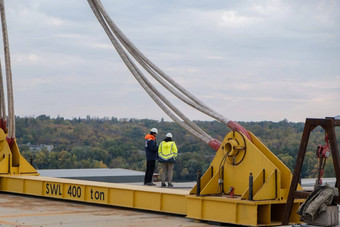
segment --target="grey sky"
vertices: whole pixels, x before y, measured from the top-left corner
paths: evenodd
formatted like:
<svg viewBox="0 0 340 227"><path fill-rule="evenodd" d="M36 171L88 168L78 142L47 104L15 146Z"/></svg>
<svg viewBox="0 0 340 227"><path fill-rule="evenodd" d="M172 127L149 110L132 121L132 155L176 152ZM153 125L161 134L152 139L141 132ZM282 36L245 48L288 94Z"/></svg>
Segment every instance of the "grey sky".
<svg viewBox="0 0 340 227"><path fill-rule="evenodd" d="M226 117L236 121L284 120L301 121L308 117L322 117L340 115L340 1L263 1L189 0L185 1L125 0L101 0L113 20L137 47L156 64L197 97ZM142 89L123 63L106 36L85 0L18 0L5 2L11 52L16 115L27 116L46 114L54 117L58 115L68 118L87 116L129 118L169 119ZM185 106L170 95L166 93L171 100L193 120L210 120L212 119Z"/></svg>

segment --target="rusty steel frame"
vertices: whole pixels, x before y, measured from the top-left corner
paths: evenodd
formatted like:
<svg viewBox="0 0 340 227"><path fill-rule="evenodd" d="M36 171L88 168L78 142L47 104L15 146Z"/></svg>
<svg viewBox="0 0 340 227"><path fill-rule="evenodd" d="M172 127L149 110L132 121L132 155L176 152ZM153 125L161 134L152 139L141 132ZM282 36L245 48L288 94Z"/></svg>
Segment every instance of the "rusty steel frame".
<svg viewBox="0 0 340 227"><path fill-rule="evenodd" d="M296 191L297 187L300 177L300 175L305 155L310 134L317 126L321 126L327 134L330 142L330 146L333 159L333 164L335 172L336 178L336 186L340 192L340 162L339 151L336 139L335 126L340 126L340 120L328 117L327 117L324 119L307 118L306 120L297 158L293 175L288 196L287 202L285 207L283 216L282 221L282 225L287 225L289 222L289 218L292 210L294 198L307 198L311 192L301 191ZM338 204L340 204L340 196L335 196L334 201Z"/></svg>

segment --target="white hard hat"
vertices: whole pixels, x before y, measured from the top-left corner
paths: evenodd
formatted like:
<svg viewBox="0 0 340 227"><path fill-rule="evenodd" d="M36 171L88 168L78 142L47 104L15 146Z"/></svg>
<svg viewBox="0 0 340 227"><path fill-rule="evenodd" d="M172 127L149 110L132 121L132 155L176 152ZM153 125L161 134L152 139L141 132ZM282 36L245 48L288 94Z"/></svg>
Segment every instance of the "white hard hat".
<svg viewBox="0 0 340 227"><path fill-rule="evenodd" d="M166 136L166 137L171 138L172 138L172 134L171 133L167 133Z"/></svg>
<svg viewBox="0 0 340 227"><path fill-rule="evenodd" d="M150 131L154 133L158 134L158 132L157 128L152 128Z"/></svg>

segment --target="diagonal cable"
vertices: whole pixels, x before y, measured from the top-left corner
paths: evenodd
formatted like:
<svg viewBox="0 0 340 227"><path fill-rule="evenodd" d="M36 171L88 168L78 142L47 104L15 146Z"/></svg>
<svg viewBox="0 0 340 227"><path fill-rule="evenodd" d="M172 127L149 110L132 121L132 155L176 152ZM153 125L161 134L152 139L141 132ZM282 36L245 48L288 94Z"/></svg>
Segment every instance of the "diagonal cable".
<svg viewBox="0 0 340 227"><path fill-rule="evenodd" d="M12 75L10 57L9 44L6 19L4 5L4 0L0 0L0 5L1 21L2 25L3 41L4 45L5 61L6 76L7 88L8 110L8 137L11 138L15 138L15 122L14 105L13 90L12 79Z"/></svg>
<svg viewBox="0 0 340 227"><path fill-rule="evenodd" d="M184 102L196 109L227 125L230 128L237 131L240 131L247 136L247 138L251 140L251 138L247 130L237 123L216 112L198 99L193 95L186 90L180 85L159 68L151 61L140 51L138 49L124 34L112 20L105 10L100 0L95 0L93 1L111 29L116 36L124 46L142 67L147 71L160 83L168 90L177 97ZM183 93L181 94L176 91L160 78L160 76L163 78L178 90ZM181 95L184 94L185 96Z"/></svg>
<svg viewBox="0 0 340 227"><path fill-rule="evenodd" d="M195 124L189 120L175 107L159 92L157 90L145 77L135 64L131 60L123 49L120 45L118 41L112 34L104 20L99 11L94 4L94 1L88 0L89 3L95 15L109 37L112 43L121 57L125 64L126 64L130 71L141 85L147 92L150 96L168 115L172 119L195 136L207 143L213 138L208 135ZM180 115L180 116L184 121L179 120L163 102L165 102L175 113Z"/></svg>

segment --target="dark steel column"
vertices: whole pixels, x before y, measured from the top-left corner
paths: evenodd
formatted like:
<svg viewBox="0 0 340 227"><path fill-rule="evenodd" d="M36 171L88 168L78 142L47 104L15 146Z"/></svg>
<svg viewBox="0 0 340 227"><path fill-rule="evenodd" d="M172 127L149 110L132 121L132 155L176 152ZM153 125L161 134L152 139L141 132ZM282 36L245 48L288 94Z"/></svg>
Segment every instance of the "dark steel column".
<svg viewBox="0 0 340 227"><path fill-rule="evenodd" d="M327 132L328 137L330 141L330 146L332 154L334 168L335 172L338 191L340 192L340 163L339 152L337 144L335 129L335 126L340 126L340 120L336 120L333 118L326 118L326 127L325 131Z"/></svg>
<svg viewBox="0 0 340 227"><path fill-rule="evenodd" d="M289 192L286 204L284 211L282 222L282 225L287 225L289 222L289 220L293 204L294 198L294 194L296 190L299 180L302 167L305 155L310 133L316 126L314 122L314 119L308 119L307 117L305 124L303 133L299 149L299 151L294 170L293 177L291 183Z"/></svg>

